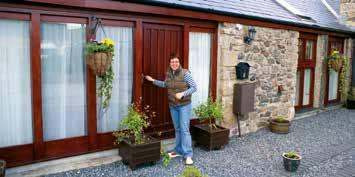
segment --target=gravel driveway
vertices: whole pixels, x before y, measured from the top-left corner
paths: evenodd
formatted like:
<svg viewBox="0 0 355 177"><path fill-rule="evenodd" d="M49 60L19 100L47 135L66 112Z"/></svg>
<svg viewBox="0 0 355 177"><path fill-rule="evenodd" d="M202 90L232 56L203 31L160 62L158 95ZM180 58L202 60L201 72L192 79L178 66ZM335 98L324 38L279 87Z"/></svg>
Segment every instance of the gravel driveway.
<svg viewBox="0 0 355 177"><path fill-rule="evenodd" d="M321 113L317 115L298 120L293 121L291 126L290 133L286 135L275 134L266 129L263 129L255 133L251 133L240 138L232 137L229 144L222 150L208 152L196 147L194 149L194 156L195 166L210 177L226 177L230 176L253 177L260 177L265 176L272 177L303 176L320 177L329 176L333 177L338 176L345 176L343 177L355 176L355 165L354 161L355 153L355 110L339 109ZM134 171L132 171L126 166L119 162L101 166L75 170L56 174L48 175L49 176L107 176L124 177L128 176L147 177L170 177L177 176L183 170L184 166L182 158L174 158L168 167L163 167L160 161L155 166L144 166ZM295 173L286 172L283 168L281 153L290 150L297 150L303 157L300 168Z"/></svg>

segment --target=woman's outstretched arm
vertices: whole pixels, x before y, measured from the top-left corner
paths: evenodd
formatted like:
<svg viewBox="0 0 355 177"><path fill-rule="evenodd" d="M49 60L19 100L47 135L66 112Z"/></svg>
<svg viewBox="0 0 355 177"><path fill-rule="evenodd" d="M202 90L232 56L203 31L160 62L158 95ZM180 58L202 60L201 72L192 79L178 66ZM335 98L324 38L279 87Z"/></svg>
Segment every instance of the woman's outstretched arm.
<svg viewBox="0 0 355 177"><path fill-rule="evenodd" d="M150 81L155 85L159 87L166 88L166 86L165 81L162 81L154 79L150 76L148 75L146 75L145 78L149 81Z"/></svg>

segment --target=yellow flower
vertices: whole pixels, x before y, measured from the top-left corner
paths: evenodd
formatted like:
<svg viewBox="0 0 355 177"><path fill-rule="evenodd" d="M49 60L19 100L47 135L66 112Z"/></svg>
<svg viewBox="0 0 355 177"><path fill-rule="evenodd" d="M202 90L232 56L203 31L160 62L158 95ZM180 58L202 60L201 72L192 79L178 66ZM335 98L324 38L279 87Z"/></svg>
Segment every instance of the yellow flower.
<svg viewBox="0 0 355 177"><path fill-rule="evenodd" d="M339 54L339 51L335 50L332 52L332 55Z"/></svg>
<svg viewBox="0 0 355 177"><path fill-rule="evenodd" d="M114 46L114 43L112 39L108 38L105 38L100 42L104 44L105 45L109 45L107 46L111 45Z"/></svg>

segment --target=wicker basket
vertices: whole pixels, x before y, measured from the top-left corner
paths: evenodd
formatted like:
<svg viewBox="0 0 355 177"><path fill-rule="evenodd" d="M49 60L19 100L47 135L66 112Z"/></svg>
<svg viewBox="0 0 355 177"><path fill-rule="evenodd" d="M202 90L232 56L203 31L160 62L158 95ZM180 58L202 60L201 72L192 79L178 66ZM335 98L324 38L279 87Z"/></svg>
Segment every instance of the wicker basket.
<svg viewBox="0 0 355 177"><path fill-rule="evenodd" d="M112 54L108 53L101 52L99 53L88 54L86 57L86 62L89 66L95 73L97 75L101 75L105 74L108 70L112 62Z"/></svg>
<svg viewBox="0 0 355 177"><path fill-rule="evenodd" d="M336 59L338 60L330 60L329 62L332 69L338 72L341 70L343 64L342 60Z"/></svg>

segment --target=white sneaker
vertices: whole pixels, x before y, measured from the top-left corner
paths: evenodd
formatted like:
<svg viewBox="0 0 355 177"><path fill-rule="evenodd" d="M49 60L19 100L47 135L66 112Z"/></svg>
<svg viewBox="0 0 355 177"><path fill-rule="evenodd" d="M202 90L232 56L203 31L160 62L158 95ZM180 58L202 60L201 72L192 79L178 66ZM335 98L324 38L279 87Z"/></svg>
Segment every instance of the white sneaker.
<svg viewBox="0 0 355 177"><path fill-rule="evenodd" d="M185 163L187 165L192 165L193 163L193 161L191 157L187 157Z"/></svg>
<svg viewBox="0 0 355 177"><path fill-rule="evenodd" d="M169 153L168 154L168 155L170 159L181 156L181 155L177 153L174 151Z"/></svg>

